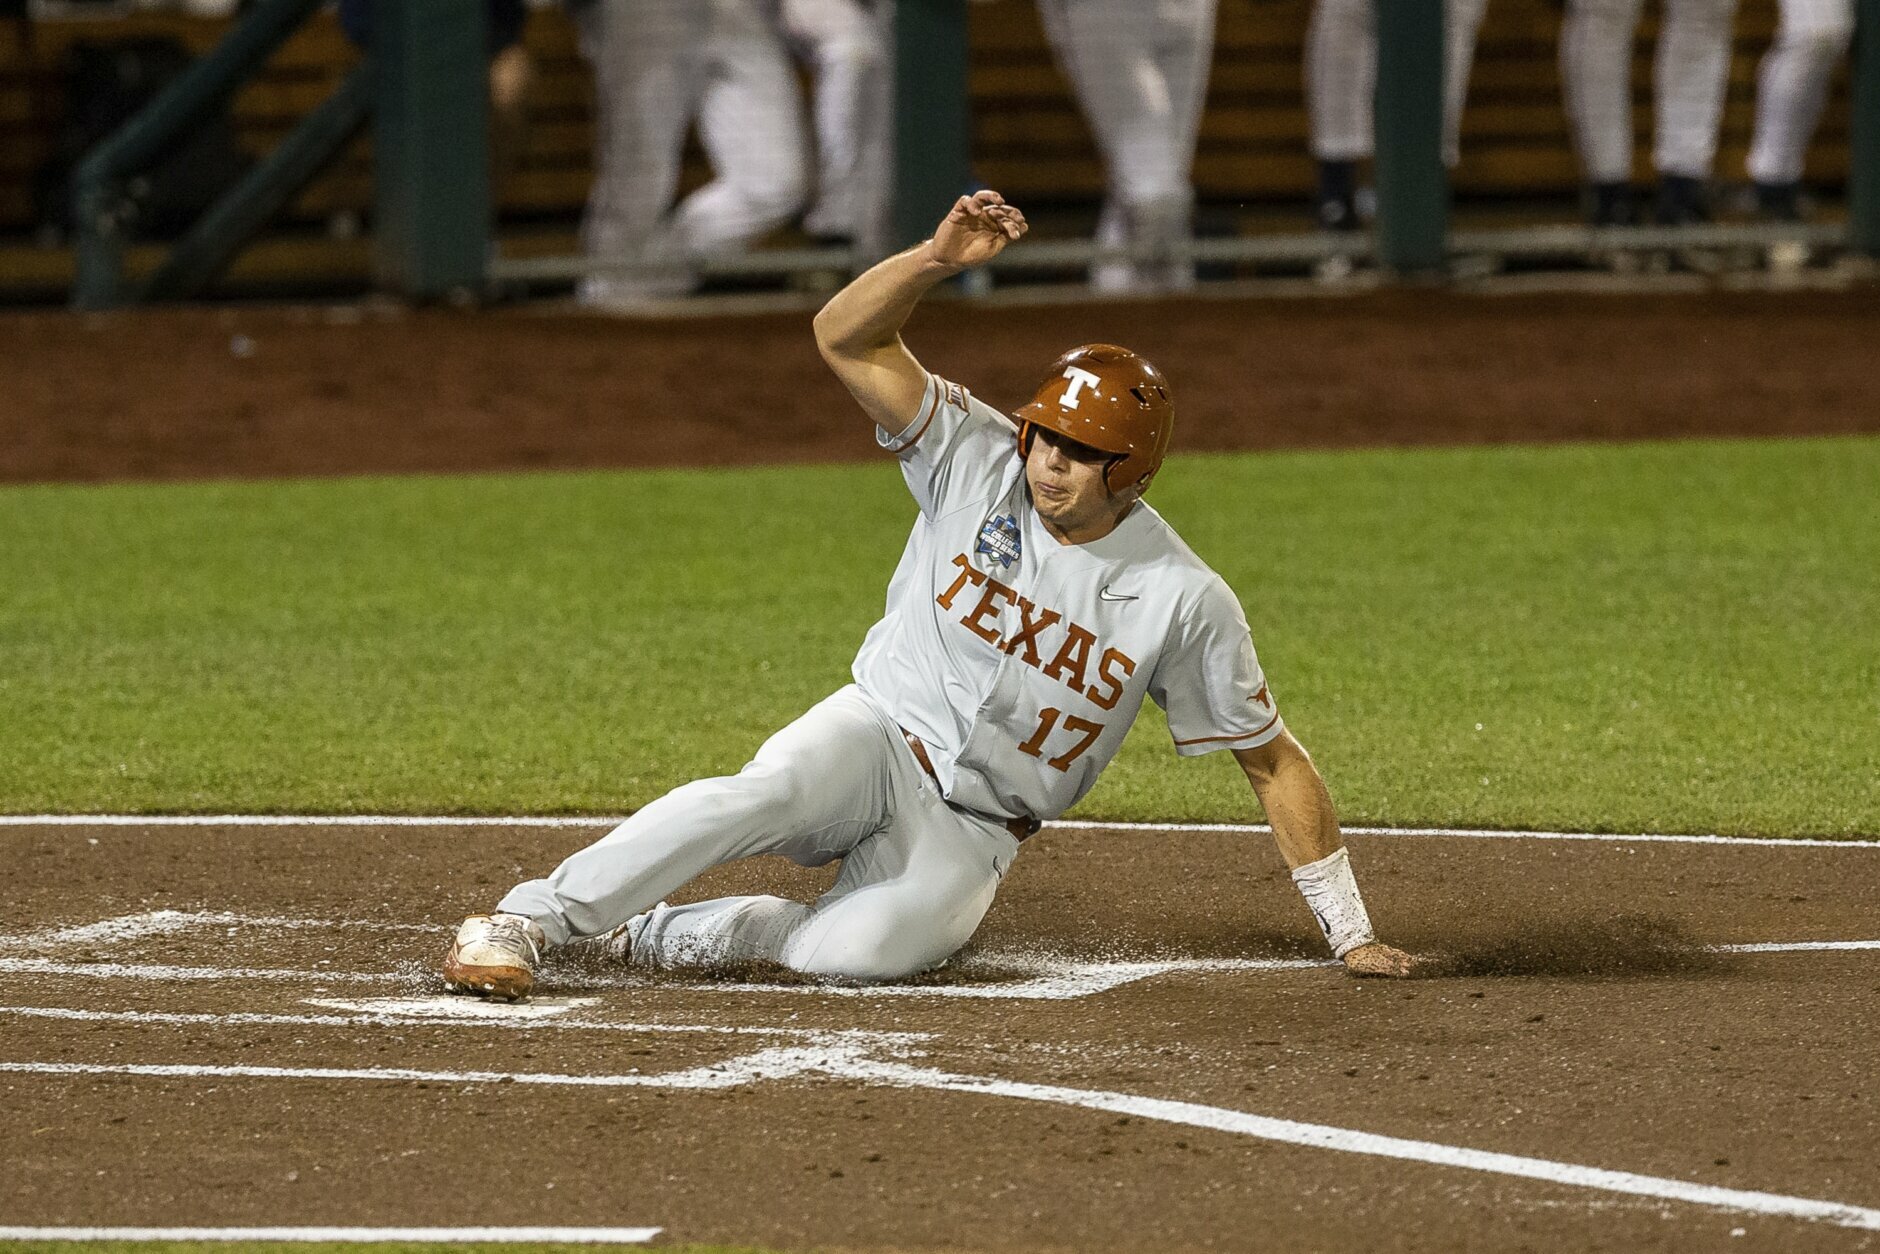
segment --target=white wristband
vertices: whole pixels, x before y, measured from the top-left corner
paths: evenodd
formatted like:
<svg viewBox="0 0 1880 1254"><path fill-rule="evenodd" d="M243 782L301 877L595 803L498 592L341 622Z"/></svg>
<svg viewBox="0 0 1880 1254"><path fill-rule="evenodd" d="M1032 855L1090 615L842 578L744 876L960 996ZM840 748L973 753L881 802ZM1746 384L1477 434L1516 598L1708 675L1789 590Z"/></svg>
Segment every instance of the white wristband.
<svg viewBox="0 0 1880 1254"><path fill-rule="evenodd" d="M1342 958L1352 950L1375 941L1375 936L1351 869L1347 850L1341 847L1330 856L1292 870L1292 877L1312 911L1336 957Z"/></svg>

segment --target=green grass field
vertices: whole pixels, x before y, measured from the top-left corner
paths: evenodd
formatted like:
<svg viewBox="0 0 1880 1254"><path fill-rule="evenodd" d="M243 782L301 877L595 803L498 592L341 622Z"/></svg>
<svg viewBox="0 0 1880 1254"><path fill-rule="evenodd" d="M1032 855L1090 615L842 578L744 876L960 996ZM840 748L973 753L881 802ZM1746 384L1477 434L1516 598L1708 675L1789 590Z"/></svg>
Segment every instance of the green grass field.
<svg viewBox="0 0 1880 1254"><path fill-rule="evenodd" d="M844 681L914 515L894 466L0 489L0 810L11 812L623 812L690 778L735 769L767 734ZM1165 470L1152 501L1240 593L1281 710L1324 769L1347 823L1880 835L1880 440L1864 439L1181 457ZM1227 754L1178 762L1152 709L1081 814L1130 819L1242 820L1256 811Z"/></svg>

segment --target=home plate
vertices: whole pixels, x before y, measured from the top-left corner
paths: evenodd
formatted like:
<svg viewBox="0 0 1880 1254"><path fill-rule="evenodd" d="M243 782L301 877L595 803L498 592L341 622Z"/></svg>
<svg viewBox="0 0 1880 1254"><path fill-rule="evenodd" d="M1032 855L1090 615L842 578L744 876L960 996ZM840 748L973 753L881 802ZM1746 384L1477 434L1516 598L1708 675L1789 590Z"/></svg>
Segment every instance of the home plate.
<svg viewBox="0 0 1880 1254"><path fill-rule="evenodd" d="M523 1002L505 1003L469 996L443 994L425 997L359 999L306 999L307 1004L323 1008L356 1012L364 1014L445 1019L544 1019L595 1004L600 999L592 997L535 997Z"/></svg>

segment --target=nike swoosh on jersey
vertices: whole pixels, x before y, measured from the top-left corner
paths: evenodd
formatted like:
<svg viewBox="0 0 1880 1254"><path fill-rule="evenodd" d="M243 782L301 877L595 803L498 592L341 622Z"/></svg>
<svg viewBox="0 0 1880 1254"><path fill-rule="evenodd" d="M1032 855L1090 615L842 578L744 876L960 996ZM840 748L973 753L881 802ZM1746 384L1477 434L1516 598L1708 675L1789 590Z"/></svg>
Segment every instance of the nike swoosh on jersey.
<svg viewBox="0 0 1880 1254"><path fill-rule="evenodd" d="M1132 601L1140 598L1136 596L1130 595L1112 594L1110 587L1106 584L1099 590L1099 600L1118 602Z"/></svg>

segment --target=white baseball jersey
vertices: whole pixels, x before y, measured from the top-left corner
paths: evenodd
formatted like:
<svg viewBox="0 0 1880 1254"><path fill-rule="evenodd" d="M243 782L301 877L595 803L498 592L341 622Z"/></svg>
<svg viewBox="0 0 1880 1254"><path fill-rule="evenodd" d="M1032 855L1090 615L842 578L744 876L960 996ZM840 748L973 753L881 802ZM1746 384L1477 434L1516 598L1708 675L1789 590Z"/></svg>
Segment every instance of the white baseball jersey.
<svg viewBox="0 0 1880 1254"><path fill-rule="evenodd" d="M1146 694L1165 709L1177 750L1184 755L1258 746L1280 734L1283 726L1257 660L1244 614L1233 593L1146 503L1137 502L1113 532L1089 544L1063 545L1046 531L1033 508L1013 423L954 384L930 375L920 412L904 432L879 431L880 445L895 452L920 512L888 591L885 617L869 632L852 668L858 686L926 745L944 798L967 811L1003 818L1053 819L1085 795L1120 747Z"/></svg>

